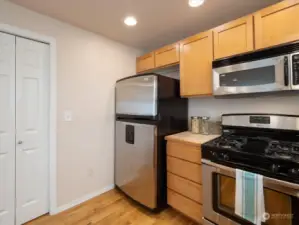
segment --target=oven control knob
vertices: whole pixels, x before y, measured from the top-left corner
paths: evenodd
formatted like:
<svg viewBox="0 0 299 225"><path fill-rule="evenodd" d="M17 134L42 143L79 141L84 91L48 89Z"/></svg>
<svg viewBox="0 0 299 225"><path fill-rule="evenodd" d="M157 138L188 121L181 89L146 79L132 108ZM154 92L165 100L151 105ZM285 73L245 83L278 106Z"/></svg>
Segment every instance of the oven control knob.
<svg viewBox="0 0 299 225"><path fill-rule="evenodd" d="M271 166L271 170L274 174L275 173L279 172L280 166L276 164L274 164Z"/></svg>
<svg viewBox="0 0 299 225"><path fill-rule="evenodd" d="M211 153L214 158L218 158L218 154L215 152L211 151Z"/></svg>
<svg viewBox="0 0 299 225"><path fill-rule="evenodd" d="M228 154L222 154L222 158L226 161L230 160L229 159L229 158Z"/></svg>
<svg viewBox="0 0 299 225"><path fill-rule="evenodd" d="M297 168L292 168L294 169L290 169L289 172L291 175L297 175L295 176L299 175L299 169Z"/></svg>

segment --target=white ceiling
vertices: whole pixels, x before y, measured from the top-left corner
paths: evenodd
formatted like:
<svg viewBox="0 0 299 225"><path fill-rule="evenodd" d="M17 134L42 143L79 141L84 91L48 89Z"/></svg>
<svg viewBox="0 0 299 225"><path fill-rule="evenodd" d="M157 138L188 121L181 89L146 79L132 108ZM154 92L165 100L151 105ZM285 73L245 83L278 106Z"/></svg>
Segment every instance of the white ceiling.
<svg viewBox="0 0 299 225"><path fill-rule="evenodd" d="M189 36L222 24L229 21L256 11L264 7L280 1L281 0L206 0L205 4L198 8L190 8L188 5L188 0L9 0L18 4L38 12L82 28L102 35L130 46L146 50L153 49L179 40ZM134 15L138 21L137 27L128 27L123 24L123 18L128 15Z"/></svg>

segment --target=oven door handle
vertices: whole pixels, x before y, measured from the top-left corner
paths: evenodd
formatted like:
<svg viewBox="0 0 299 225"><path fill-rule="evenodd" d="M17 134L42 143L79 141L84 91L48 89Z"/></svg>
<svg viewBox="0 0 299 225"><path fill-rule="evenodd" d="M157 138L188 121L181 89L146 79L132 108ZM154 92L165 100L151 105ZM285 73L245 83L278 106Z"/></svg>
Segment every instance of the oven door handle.
<svg viewBox="0 0 299 225"><path fill-rule="evenodd" d="M299 184L293 183L288 182L276 179L263 176L263 187L271 189L289 195L299 198ZM210 161L205 159L201 159L202 163L213 167L216 168L216 173L217 173L235 178L236 176L236 169L221 165ZM239 163L238 165L239 165L250 168L247 166L245 166Z"/></svg>
<svg viewBox="0 0 299 225"><path fill-rule="evenodd" d="M202 159L202 163L204 163L210 165L214 167L216 167L218 172L223 174L225 175L229 175L230 173L230 176L235 177L235 175L236 169L234 168L229 167L218 164L214 162L208 160ZM249 166L245 164L234 162L234 164L238 166L243 167L246 172L247 167L249 169L254 169L254 167L250 166Z"/></svg>

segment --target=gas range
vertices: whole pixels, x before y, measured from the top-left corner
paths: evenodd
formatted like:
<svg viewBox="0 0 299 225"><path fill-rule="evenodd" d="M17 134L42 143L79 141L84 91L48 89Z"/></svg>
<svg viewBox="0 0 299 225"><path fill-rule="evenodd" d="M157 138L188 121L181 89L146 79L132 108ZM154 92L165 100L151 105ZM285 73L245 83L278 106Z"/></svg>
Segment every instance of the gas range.
<svg viewBox="0 0 299 225"><path fill-rule="evenodd" d="M202 158L226 166L234 168L241 169L260 174L277 179L299 184L299 116L257 114L259 115L247 114L228 114L222 116L222 127L223 133L220 137L202 145Z"/></svg>

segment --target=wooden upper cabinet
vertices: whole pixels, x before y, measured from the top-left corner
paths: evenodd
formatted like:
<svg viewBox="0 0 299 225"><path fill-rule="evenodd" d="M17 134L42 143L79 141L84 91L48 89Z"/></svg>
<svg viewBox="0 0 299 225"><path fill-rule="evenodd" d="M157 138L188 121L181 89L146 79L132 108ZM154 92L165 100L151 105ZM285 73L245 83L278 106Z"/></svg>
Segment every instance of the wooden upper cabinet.
<svg viewBox="0 0 299 225"><path fill-rule="evenodd" d="M155 57L154 52L144 55L137 58L136 67L137 73L146 72L144 71L150 70L155 68Z"/></svg>
<svg viewBox="0 0 299 225"><path fill-rule="evenodd" d="M180 43L180 80L181 96L190 97L188 96L211 95L212 93L212 71L213 49L213 35L212 31L207 31L191 37L186 39Z"/></svg>
<svg viewBox="0 0 299 225"><path fill-rule="evenodd" d="M176 43L176 44L169 45L160 49L156 51L155 52L155 66L158 67L162 67L174 64L177 64L179 61L179 44Z"/></svg>
<svg viewBox="0 0 299 225"><path fill-rule="evenodd" d="M298 40L299 40L299 27L298 23L299 19L299 0L286 0L279 3L263 9L258 12L254 14L255 30L255 40L256 48L259 49L277 45Z"/></svg>
<svg viewBox="0 0 299 225"><path fill-rule="evenodd" d="M249 15L217 27L213 30L214 32L214 53L215 59L226 57L254 50L254 43L253 39L254 35L253 28L253 16Z"/></svg>

